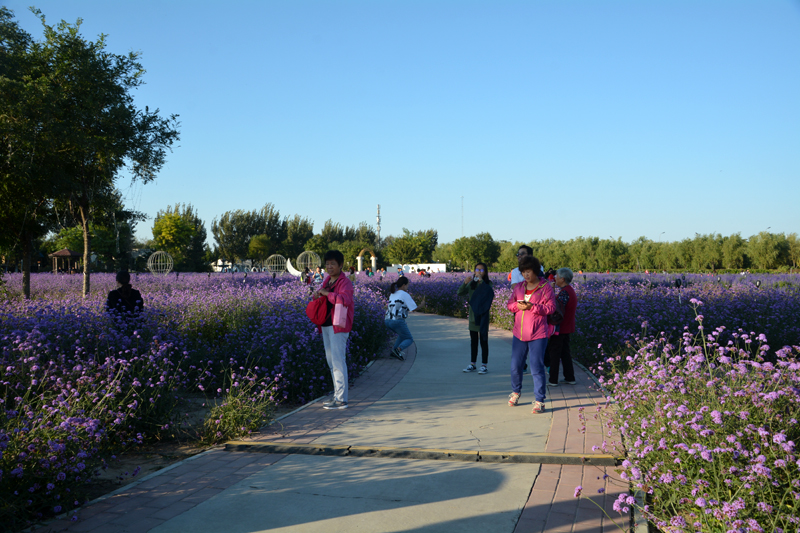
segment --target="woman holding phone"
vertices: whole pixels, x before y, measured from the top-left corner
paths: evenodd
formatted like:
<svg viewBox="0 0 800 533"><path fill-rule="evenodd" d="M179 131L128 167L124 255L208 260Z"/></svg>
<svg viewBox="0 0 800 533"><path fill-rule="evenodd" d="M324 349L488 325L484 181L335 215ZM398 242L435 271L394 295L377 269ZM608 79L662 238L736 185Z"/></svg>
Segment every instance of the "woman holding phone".
<svg viewBox="0 0 800 533"><path fill-rule="evenodd" d="M547 391L544 364L544 355L550 329L547 323L547 316L556 310L554 289L546 280L539 277L541 267L538 259L532 256L526 256L520 261L519 268L524 280L513 287L511 296L507 303L507 307L514 315L514 324L512 344L511 375L512 391L507 402L511 406L518 405L522 387L523 366L530 357L530 366L533 379L535 400L533 404L532 413L543 413L545 408L544 403Z"/></svg>

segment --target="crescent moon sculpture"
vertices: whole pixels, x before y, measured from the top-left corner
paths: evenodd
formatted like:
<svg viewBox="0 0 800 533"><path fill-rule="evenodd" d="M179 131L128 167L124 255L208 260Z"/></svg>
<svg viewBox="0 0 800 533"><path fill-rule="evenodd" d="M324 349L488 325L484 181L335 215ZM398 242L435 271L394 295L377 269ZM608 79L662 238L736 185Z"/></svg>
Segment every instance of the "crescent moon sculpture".
<svg viewBox="0 0 800 533"><path fill-rule="evenodd" d="M286 263L286 268L288 272L292 275L296 277L300 277L301 273L301 272L295 269L291 264L291 260L287 258Z"/></svg>

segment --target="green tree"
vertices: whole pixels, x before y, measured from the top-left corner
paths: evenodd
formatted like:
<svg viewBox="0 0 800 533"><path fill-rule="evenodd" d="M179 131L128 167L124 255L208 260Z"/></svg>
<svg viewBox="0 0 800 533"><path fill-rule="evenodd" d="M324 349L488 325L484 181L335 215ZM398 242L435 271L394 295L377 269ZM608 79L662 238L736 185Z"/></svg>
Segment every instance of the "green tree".
<svg viewBox="0 0 800 533"><path fill-rule="evenodd" d="M500 245L494 241L490 233L481 233L474 236L456 239L453 243L453 247L452 251L453 261L467 269L471 269L479 262L483 262L489 265L494 264L500 256Z"/></svg>
<svg viewBox="0 0 800 533"><path fill-rule="evenodd" d="M440 243L436 245L436 246L432 255L432 262L442 263L449 264L452 260L452 243Z"/></svg>
<svg viewBox="0 0 800 533"><path fill-rule="evenodd" d="M55 185L60 176L51 143L52 137L49 130L42 126L47 124L50 111L50 87L34 75L37 67L31 56L32 39L13 19L13 12L0 5L0 179L0 246L10 257L5 260L11 263L13 257L22 259L24 298L30 298L30 272L34 241L45 236L52 226L51 201Z"/></svg>
<svg viewBox="0 0 800 533"><path fill-rule="evenodd" d="M395 264L418 263L419 253L416 241L409 236L404 236L393 239L391 243L385 247L384 252L388 260Z"/></svg>
<svg viewBox="0 0 800 533"><path fill-rule="evenodd" d="M724 268L729 269L740 269L747 266L746 243L739 232L723 239L722 246L722 259Z"/></svg>
<svg viewBox="0 0 800 533"><path fill-rule="evenodd" d="M133 179L146 183L154 179L166 160L166 152L178 138L177 117L161 118L159 111L141 110L136 107L131 92L141 84L144 70L134 52L123 56L106 52L104 35L95 42L88 41L80 35L80 19L73 25L63 21L56 26L47 25L41 11L34 10L41 20L44 31L44 41L31 43L25 52L26 62L25 79L27 86L39 89L46 96L20 109L20 121L34 123L47 153L38 169L57 170L41 187L35 185L32 190L46 190L48 197L67 206L70 211L79 215L84 238L84 268L83 293L86 297L90 291L91 221L98 207L114 198L114 182L126 167ZM37 159L32 143L24 142L19 145L20 150ZM30 179L33 173L29 172L25 175ZM27 139L26 133L19 138Z"/></svg>
<svg viewBox="0 0 800 533"><path fill-rule="evenodd" d="M433 261L433 254L438 242L438 232L433 229L413 232L403 227L403 235L398 237L387 239L387 243L384 248L384 252L388 260L394 263L425 263Z"/></svg>
<svg viewBox="0 0 800 533"><path fill-rule="evenodd" d="M789 259L793 268L797 268L800 261L800 241L798 237L797 233L792 233L787 236Z"/></svg>
<svg viewBox="0 0 800 533"><path fill-rule="evenodd" d="M499 272L509 272L518 266L517 252L520 246L527 244L525 243L504 241L500 243L500 254L496 263L493 268L495 270Z"/></svg>
<svg viewBox="0 0 800 533"><path fill-rule="evenodd" d="M208 271L208 267L205 258L205 248L206 230L203 222L196 213L192 205L177 204L159 211L154 220L152 231L156 248L168 252L173 258L175 271L192 272Z"/></svg>
<svg viewBox="0 0 800 533"><path fill-rule="evenodd" d="M305 250L306 244L313 236L313 224L309 219L300 217L299 214L286 220L286 238L283 243L280 253L293 261Z"/></svg>
<svg viewBox="0 0 800 533"><path fill-rule="evenodd" d="M263 264L266 259L271 256L274 245L272 241L268 235L262 235L264 234L254 236L250 239L248 247L248 255L250 259L258 262L263 268Z"/></svg>
<svg viewBox="0 0 800 533"><path fill-rule="evenodd" d="M252 237L264 233L259 231L263 226L258 219L258 213L254 211L250 212L241 210L223 212L218 222L216 218L212 222L212 233L216 241L222 259L229 261L244 260L249 256L249 242Z"/></svg>
<svg viewBox="0 0 800 533"><path fill-rule="evenodd" d="M775 268L778 264L781 253L780 241L777 236L762 230L759 234L749 237L747 244L747 253L751 260L758 268L765 269Z"/></svg>

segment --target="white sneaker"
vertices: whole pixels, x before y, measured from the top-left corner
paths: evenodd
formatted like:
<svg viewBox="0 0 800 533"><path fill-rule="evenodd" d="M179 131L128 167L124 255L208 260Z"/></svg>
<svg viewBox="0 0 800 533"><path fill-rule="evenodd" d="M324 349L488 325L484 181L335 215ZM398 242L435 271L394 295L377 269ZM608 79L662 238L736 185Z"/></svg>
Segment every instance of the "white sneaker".
<svg viewBox="0 0 800 533"><path fill-rule="evenodd" d="M484 374L488 373L488 370L486 365L482 365L479 370L478 373L480 374Z"/></svg>
<svg viewBox="0 0 800 533"><path fill-rule="evenodd" d="M464 367L463 372L466 373L472 372L476 371L476 367L474 364L469 364L465 369Z"/></svg>

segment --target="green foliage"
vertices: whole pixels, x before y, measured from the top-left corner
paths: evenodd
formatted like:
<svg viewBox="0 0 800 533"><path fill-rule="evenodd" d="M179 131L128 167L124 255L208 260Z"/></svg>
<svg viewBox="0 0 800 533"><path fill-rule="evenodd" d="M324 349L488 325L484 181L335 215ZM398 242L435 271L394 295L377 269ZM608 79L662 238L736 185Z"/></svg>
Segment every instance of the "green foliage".
<svg viewBox="0 0 800 533"><path fill-rule="evenodd" d="M432 262L434 252L438 243L438 232L434 229L413 232L403 227L403 234L402 236L389 239L384 251L388 260L395 264L418 263L425 263Z"/></svg>
<svg viewBox="0 0 800 533"><path fill-rule="evenodd" d="M216 444L246 436L259 429L271 420L274 410L274 402L270 397L267 386L259 382L251 372L241 376L234 372L227 378L228 384L224 397L212 407L204 422L201 442L205 444Z"/></svg>
<svg viewBox="0 0 800 533"><path fill-rule="evenodd" d="M251 254L250 241L257 235L265 236L270 244L265 257L277 253L281 253L292 259L302 252L313 232L313 224L307 219L296 215L292 218L281 218L279 212L270 202L257 211L249 211L238 210L225 212L219 219L212 222L212 233L216 241L220 256L229 261L251 259L258 259ZM252 250L261 256L264 252L263 246L267 241L263 240Z"/></svg>
<svg viewBox="0 0 800 533"><path fill-rule="evenodd" d="M303 218L296 214L294 217L286 219L286 237L279 252L286 257L293 260L301 254L305 249L307 241L313 237L313 223L307 218Z"/></svg>
<svg viewBox="0 0 800 533"><path fill-rule="evenodd" d="M449 264L452 259L452 243L438 243L435 248L432 255L432 262L442 263Z"/></svg>
<svg viewBox="0 0 800 533"><path fill-rule="evenodd" d="M206 230L203 222L195 212L191 204L187 205L177 205L169 207L165 210L157 212L152 229L155 247L160 250L166 251L174 258L174 271L191 272L200 272L208 270L205 254L204 244L206 237Z"/></svg>
<svg viewBox="0 0 800 533"><path fill-rule="evenodd" d="M269 236L265 235L257 235L252 237L249 244L248 253L250 258L262 264L269 257L274 246Z"/></svg>
<svg viewBox="0 0 800 533"><path fill-rule="evenodd" d="M115 180L126 166L133 179L146 183L153 180L165 162L166 152L178 138L177 116L162 118L157 111L136 109L131 92L141 84L144 71L136 53L117 55L106 51L105 36L100 36L96 42L85 40L80 33L80 19L73 25L63 21L50 27L39 10L31 9L43 22L44 41L33 41L16 27L10 11L2 9L0 20L4 40L10 38L10 44L3 47L5 77L0 77L0 144L7 148L9 157L2 157L3 190L0 194L0 212L6 212L4 204L13 197L19 208L8 213L25 221L16 234L23 246L26 258L30 256L30 240L46 232L58 206L80 220L84 236L84 296L90 291L89 260L92 251L89 222L116 200Z"/></svg>
<svg viewBox="0 0 800 533"><path fill-rule="evenodd" d="M481 233L471 237L463 237L453 242L452 255L453 261L466 269L472 269L479 262L483 262L489 265L494 264L498 259L500 255L500 244L493 240L490 233Z"/></svg>
<svg viewBox="0 0 800 533"><path fill-rule="evenodd" d="M381 253L375 246L376 235L372 227L363 222L356 226L343 226L328 219L324 224L319 234L309 238L305 244L305 249L316 253L321 256L329 250L335 249L341 251L344 256L346 268L357 265L357 257L361 251L365 249L375 252L380 263ZM369 265L369 259L364 264Z"/></svg>

